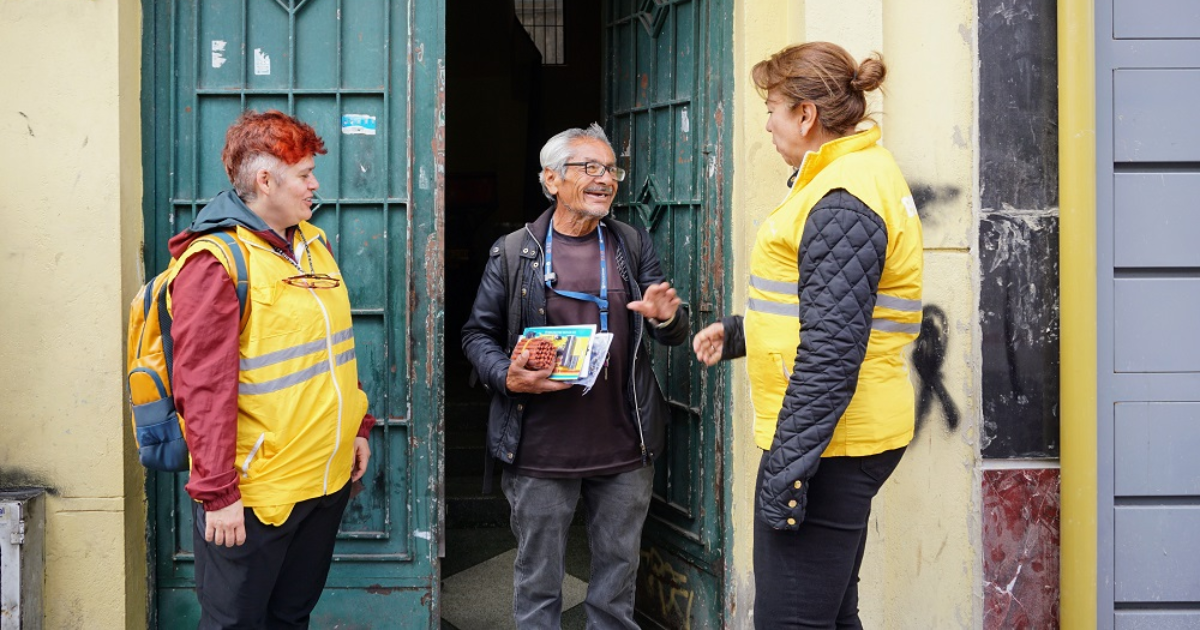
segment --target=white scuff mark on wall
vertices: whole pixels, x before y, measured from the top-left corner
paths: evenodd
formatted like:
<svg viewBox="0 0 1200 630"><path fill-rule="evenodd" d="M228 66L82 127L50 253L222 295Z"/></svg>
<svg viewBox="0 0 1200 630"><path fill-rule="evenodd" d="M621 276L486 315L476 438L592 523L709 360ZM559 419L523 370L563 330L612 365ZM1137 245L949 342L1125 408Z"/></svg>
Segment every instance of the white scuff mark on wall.
<svg viewBox="0 0 1200 630"><path fill-rule="evenodd" d="M1057 209L1039 210L1019 210L1003 203L1003 214L990 214L995 240L983 245L995 252L986 273L995 284L987 289L1005 292L1005 310L1001 315L1007 322L1007 342L1011 344L1020 341L1034 347L1038 338L1054 336L1054 331L1040 329L1041 315L1045 308L1045 288L1038 285L1029 274L1034 273L1033 261L1038 260L1038 252L1030 250L1035 246L1031 236L1045 229L1045 225L1057 214ZM1057 276L1057 271L1045 272L1039 268L1038 272ZM1057 269L1057 260L1052 260L1050 266ZM1057 312L1057 303L1049 306Z"/></svg>
<svg viewBox="0 0 1200 630"><path fill-rule="evenodd" d="M432 537L430 531L420 530L416 530L412 533L414 537L426 540L431 540Z"/></svg>
<svg viewBox="0 0 1200 630"><path fill-rule="evenodd" d="M964 149L968 148L967 138L964 135L960 126L956 125L954 128L953 141L956 146Z"/></svg>
<svg viewBox="0 0 1200 630"><path fill-rule="evenodd" d="M684 106L681 110L681 129L682 133L686 134L690 132L690 120L688 111L688 107Z"/></svg>
<svg viewBox="0 0 1200 630"><path fill-rule="evenodd" d="M262 76L271 74L271 64L270 57L260 48L256 48L254 51L254 74Z"/></svg>
<svg viewBox="0 0 1200 630"><path fill-rule="evenodd" d="M224 55L225 49L226 51L227 42L223 40L211 40L211 64L214 69L220 68L225 64L227 60Z"/></svg>
<svg viewBox="0 0 1200 630"><path fill-rule="evenodd" d="M418 176L419 184L419 188L423 190L428 190L430 187L430 180L426 168L423 164L419 170L419 178Z"/></svg>
<svg viewBox="0 0 1200 630"><path fill-rule="evenodd" d="M715 175L717 160L715 155L709 155L707 161L708 161L707 168L707 177L711 178Z"/></svg>

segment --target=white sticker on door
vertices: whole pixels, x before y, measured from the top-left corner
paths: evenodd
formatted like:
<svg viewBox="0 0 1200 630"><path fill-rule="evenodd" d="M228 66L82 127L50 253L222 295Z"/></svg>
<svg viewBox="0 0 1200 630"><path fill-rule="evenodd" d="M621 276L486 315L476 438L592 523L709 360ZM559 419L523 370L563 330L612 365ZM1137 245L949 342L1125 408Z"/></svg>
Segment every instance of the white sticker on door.
<svg viewBox="0 0 1200 630"><path fill-rule="evenodd" d="M270 57L260 48L256 48L254 51L254 71L255 75L271 75L271 64Z"/></svg>
<svg viewBox="0 0 1200 630"><path fill-rule="evenodd" d="M224 54L228 42L222 40L211 40L211 64L214 69L221 68L227 61Z"/></svg>

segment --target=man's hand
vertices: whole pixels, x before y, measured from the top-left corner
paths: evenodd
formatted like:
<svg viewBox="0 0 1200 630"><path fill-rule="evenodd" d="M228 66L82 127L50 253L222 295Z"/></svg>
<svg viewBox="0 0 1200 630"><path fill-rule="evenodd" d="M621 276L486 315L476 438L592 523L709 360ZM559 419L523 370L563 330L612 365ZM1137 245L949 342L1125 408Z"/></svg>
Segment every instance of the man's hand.
<svg viewBox="0 0 1200 630"><path fill-rule="evenodd" d="M218 546L225 546L230 547L243 545L246 540L246 530L244 524L244 509L242 500L239 499L232 504L223 508L205 513L205 540Z"/></svg>
<svg viewBox="0 0 1200 630"><path fill-rule="evenodd" d="M724 326L720 321L708 326L695 335L693 339L693 346L697 359L707 366L712 366L720 361L723 353L724 335Z"/></svg>
<svg viewBox="0 0 1200 630"><path fill-rule="evenodd" d="M682 301L668 282L657 283L647 288L641 300L632 301L627 303L627 308L640 314L647 319L653 319L662 322L668 322L674 317L678 308Z"/></svg>
<svg viewBox="0 0 1200 630"><path fill-rule="evenodd" d="M523 351L518 357L511 362L506 378L506 387L510 393L524 393L537 394L568 389L572 384L559 381L554 381L549 378L553 370L553 366L540 370L534 370L526 367L529 357L528 351Z"/></svg>
<svg viewBox="0 0 1200 630"><path fill-rule="evenodd" d="M371 452L368 439L363 437L356 437L353 444L353 464L351 478L351 482L355 482L362 478L365 473L371 456Z"/></svg>

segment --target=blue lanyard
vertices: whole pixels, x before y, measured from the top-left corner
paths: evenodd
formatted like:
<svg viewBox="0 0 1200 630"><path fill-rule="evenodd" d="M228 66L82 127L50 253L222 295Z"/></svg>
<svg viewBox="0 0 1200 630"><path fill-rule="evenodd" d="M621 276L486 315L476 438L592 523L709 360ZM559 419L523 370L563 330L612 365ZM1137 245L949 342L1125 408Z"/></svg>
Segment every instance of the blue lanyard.
<svg viewBox="0 0 1200 630"><path fill-rule="evenodd" d="M548 289L564 297L596 303L599 308L601 331L607 332L608 312L606 258L602 224L598 224L597 229L599 244L600 272L600 293L599 297L586 293L570 291L562 291L555 289L553 285L557 278L552 269L552 235L554 231L553 225L548 229L545 244L545 284Z"/></svg>

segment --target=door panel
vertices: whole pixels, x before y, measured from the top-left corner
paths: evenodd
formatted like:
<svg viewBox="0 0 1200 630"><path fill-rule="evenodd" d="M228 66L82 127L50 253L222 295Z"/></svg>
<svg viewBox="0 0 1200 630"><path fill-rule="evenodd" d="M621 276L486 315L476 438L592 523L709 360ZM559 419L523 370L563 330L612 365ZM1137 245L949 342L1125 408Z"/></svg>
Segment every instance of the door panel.
<svg viewBox="0 0 1200 630"><path fill-rule="evenodd" d="M724 164L719 155L724 133L720 126L729 90L722 89L727 36L720 0L620 0L605 4L606 124L620 164L630 172L617 197L617 217L650 230L665 273L688 305L693 331L715 318L713 305L724 303ZM717 628L723 625L724 533L723 429L725 414L723 370L708 370L696 362L688 344L670 349L652 343L654 370L673 411L667 429L667 449L657 460L654 498L645 531L637 601L643 624L675 628Z"/></svg>
<svg viewBox="0 0 1200 630"><path fill-rule="evenodd" d="M438 462L442 399L441 373L431 358L441 354L441 274L442 202L440 188L444 80L441 2L372 0L173 0L146 4L145 195L148 270L163 269L169 257L164 246L171 235L185 228L208 200L229 186L220 158L226 128L245 109L280 109L311 123L324 140L329 154L316 157L319 204L313 222L326 231L348 284L352 304L360 379L378 423L370 437L373 456L369 469L343 518L327 589L313 617L314 627L437 627ZM198 614L194 593L191 502L184 489L186 475L158 474L148 483L154 546L158 627L193 627Z"/></svg>

